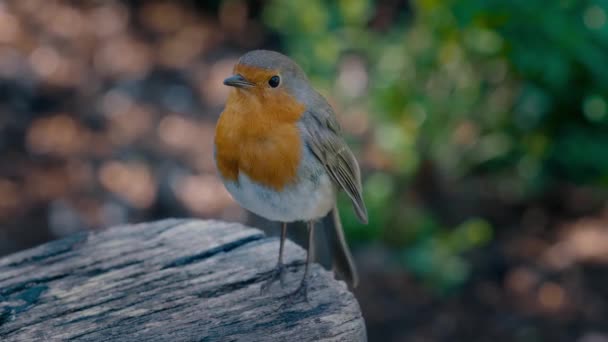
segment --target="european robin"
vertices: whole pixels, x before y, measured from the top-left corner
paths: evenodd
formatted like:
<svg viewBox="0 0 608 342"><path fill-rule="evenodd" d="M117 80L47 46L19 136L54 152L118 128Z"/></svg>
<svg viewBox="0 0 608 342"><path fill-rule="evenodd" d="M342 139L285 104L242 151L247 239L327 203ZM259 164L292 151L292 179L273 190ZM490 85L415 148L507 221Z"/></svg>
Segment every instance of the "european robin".
<svg viewBox="0 0 608 342"><path fill-rule="evenodd" d="M257 50L244 54L234 67L233 75L224 80L225 85L232 87L216 127L214 149L216 165L227 190L242 207L269 220L282 222L278 261L271 277L262 287L262 292L278 279L283 280L284 265L282 256L287 224L296 221L307 221L308 245L304 274L296 292L306 296L309 264L314 256L314 222L330 214L333 219L333 228L329 233L332 246L332 259L337 271L354 287L358 284L357 272L344 236L336 203L337 191L344 191L349 197L360 221L367 223L367 212L362 196L360 171L357 161L340 134L340 128L333 110L326 100L311 85L302 69L287 56L273 51Z"/></svg>

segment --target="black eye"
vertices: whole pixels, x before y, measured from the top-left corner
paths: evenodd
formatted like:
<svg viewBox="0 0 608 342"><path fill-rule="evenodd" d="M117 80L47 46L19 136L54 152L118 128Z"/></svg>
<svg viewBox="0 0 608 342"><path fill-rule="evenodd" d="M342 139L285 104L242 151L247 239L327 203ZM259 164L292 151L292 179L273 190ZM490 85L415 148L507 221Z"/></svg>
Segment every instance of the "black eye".
<svg viewBox="0 0 608 342"><path fill-rule="evenodd" d="M268 84L273 88L275 88L279 86L280 82L280 77L278 75L274 75L276 76L273 76L269 79Z"/></svg>

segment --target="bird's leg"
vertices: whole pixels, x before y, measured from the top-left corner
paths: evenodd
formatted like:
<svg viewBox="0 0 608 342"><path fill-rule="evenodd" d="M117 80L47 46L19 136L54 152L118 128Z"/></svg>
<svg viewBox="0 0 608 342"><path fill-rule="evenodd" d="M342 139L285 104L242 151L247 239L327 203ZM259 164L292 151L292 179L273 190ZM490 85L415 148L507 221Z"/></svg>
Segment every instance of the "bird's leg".
<svg viewBox="0 0 608 342"><path fill-rule="evenodd" d="M308 276L310 265L314 257L315 252L314 237L314 221L308 221L308 237L307 254L304 272L302 279L298 287L295 291L288 295L290 298L290 302L298 299L302 299L308 303Z"/></svg>
<svg viewBox="0 0 608 342"><path fill-rule="evenodd" d="M284 222L282 223L281 234L279 252L278 260L276 265L272 272L271 277L263 284L261 288L261 292L266 292L275 281L279 279L282 287L284 284L284 272L283 255L284 245L286 237L287 231L287 223Z"/></svg>

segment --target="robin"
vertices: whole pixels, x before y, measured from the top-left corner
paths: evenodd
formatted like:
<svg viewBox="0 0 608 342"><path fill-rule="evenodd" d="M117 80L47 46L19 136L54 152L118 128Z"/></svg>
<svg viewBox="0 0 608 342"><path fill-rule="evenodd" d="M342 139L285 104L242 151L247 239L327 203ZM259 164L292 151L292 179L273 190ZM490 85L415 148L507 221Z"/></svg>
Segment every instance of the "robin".
<svg viewBox="0 0 608 342"><path fill-rule="evenodd" d="M257 50L244 54L235 66L232 75L224 80L225 85L232 87L216 127L214 149L216 165L227 190L242 207L269 220L282 222L278 260L271 277L262 287L263 292L279 278L283 283L284 266L283 261L283 249L288 222L307 221L308 245L304 274L296 292L306 296L309 265L314 255L314 222L330 214L333 219L333 229L329 232L334 266L351 286L356 287L358 278L351 254L345 240L336 203L337 191L344 191L349 197L359 220L367 224L367 211L363 200L359 165L340 134L340 128L333 110L326 100L311 85L302 69L287 56L273 51Z"/></svg>

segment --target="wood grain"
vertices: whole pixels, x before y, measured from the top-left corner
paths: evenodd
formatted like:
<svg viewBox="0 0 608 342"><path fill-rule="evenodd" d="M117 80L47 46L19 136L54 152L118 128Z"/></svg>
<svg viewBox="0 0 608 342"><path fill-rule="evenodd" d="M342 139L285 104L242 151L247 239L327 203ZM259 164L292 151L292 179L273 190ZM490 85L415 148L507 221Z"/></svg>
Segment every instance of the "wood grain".
<svg viewBox="0 0 608 342"><path fill-rule="evenodd" d="M284 289L277 283L266 295L260 292L261 283L268 279L275 264L278 250L278 239L266 237L261 231L237 224L212 221L170 219L151 223L114 227L98 233L81 233L0 259L0 341L310 341L366 341L364 322L358 304L343 282L334 281L333 275L316 264L312 268L309 291L309 301L288 305L282 296L297 287L302 271L301 264L305 254L301 248L290 242L286 243L285 258L288 272Z"/></svg>

